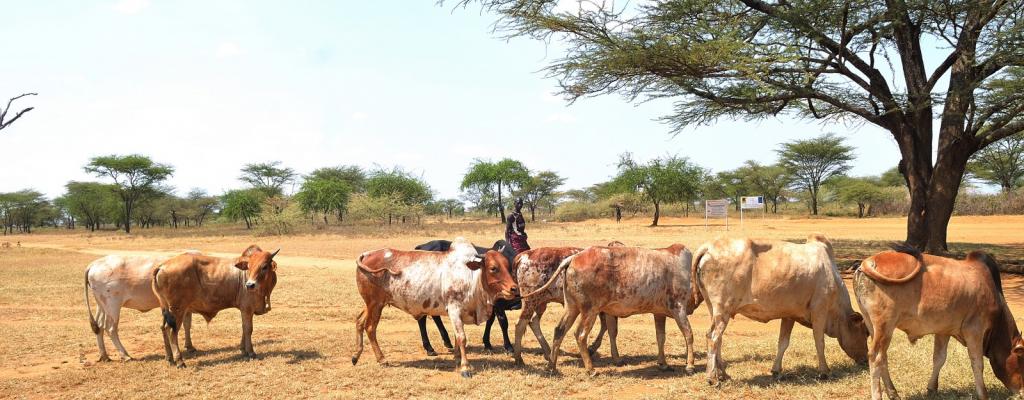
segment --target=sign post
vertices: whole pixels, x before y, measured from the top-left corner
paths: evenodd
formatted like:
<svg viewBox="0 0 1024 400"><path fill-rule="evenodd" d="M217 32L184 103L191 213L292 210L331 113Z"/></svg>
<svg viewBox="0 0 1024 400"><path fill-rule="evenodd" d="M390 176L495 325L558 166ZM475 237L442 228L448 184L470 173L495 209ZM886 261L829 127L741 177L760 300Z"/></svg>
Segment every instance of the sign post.
<svg viewBox="0 0 1024 400"><path fill-rule="evenodd" d="M705 209L705 229L708 230L708 218L725 218L726 224L726 230L728 230L728 199L720 199L718 200L706 200Z"/></svg>
<svg viewBox="0 0 1024 400"><path fill-rule="evenodd" d="M762 217L764 218L765 215L764 210L764 205L765 205L763 196L744 196L740 198L740 209L741 229L743 228L744 212L745 209L762 209Z"/></svg>

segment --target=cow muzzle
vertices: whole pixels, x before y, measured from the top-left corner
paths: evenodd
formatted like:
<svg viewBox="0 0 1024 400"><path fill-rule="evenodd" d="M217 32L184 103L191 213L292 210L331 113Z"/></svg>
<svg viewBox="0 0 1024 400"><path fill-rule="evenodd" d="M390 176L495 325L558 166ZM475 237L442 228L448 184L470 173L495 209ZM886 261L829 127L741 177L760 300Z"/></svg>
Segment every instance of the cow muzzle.
<svg viewBox="0 0 1024 400"><path fill-rule="evenodd" d="M514 300L520 296L520 292L518 286L514 286L509 289L501 291L501 296L507 300Z"/></svg>
<svg viewBox="0 0 1024 400"><path fill-rule="evenodd" d="M245 283L245 285L246 289L250 291L255 290L257 285L255 281L250 280Z"/></svg>

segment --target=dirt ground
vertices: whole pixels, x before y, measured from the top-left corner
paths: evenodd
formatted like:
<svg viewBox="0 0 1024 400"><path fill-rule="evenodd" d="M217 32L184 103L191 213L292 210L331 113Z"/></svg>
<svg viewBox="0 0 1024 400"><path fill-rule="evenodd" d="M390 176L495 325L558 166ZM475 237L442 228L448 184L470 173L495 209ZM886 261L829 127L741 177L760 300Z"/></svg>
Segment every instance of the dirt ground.
<svg viewBox="0 0 1024 400"><path fill-rule="evenodd" d="M709 325L706 307L702 306L690 317L695 330L698 374L691 377L682 372L685 350L680 332L669 329L667 351L676 372L658 372L652 317L634 316L620 322L619 346L626 365L614 366L605 357L597 360L598 377L587 377L580 367L574 341L564 342L559 374L547 373L535 340L529 330L524 339L526 368L516 367L508 354L484 352L480 343L483 326L468 326L469 354L475 373L472 379L458 378L451 354L444 349L432 323L428 329L439 357L427 357L421 349L415 321L398 309L386 308L378 334L388 365L378 365L369 351L355 367L350 362L355 340L354 321L363 304L354 286L354 258L363 251L384 247L409 248L431 239L464 236L484 246L501 237L501 225L476 222L386 228L352 234L341 232L280 237L254 237L242 234L212 235L206 229L142 231L130 237L110 232L92 234L50 231L29 235L0 237L0 373L0 398L133 398L170 396L252 398L385 398L518 398L544 396L583 398L864 398L868 396L867 370L849 361L832 338L826 344L832 379L816 380L814 348L809 329L796 328L784 362L784 380L774 381L769 372L776 348L778 322L763 324L738 317L726 330L723 353L733 379L714 389L704 382L704 335ZM163 360L159 312L122 311L120 337L137 362L97 363L96 339L90 330L82 293L83 268L93 259L106 254L175 254L190 248L233 258L252 242L268 249L279 247L279 283L274 292L274 311L255 318L254 344L260 360L243 361L239 352L240 324L238 313L227 309L209 324L197 320L193 338L200 351L188 358L188 369L172 369ZM761 219L755 215L740 228L736 220L727 232L721 223L706 230L703 220L667 218L661 227L649 228L647 219L631 219L620 224L604 221L567 224L539 223L528 225L532 246L589 245L619 240L633 246L660 247L677 241L693 248L719 235L763 237L802 241L810 232L822 232L835 241L840 266L847 266L905 236L905 219ZM1009 263L1024 261L1024 216L954 217L948 234L955 253L982 247ZM923 398L931 363L931 339L923 339L913 346L900 334L889 351L894 381L905 398ZM940 398L973 397L972 379L964 347L954 342L940 381ZM1024 278L1006 274L1004 284L1014 315L1024 315ZM552 304L541 325L549 339L563 308ZM1009 396L986 365L986 381L994 399ZM490 341L500 347L501 337L496 329ZM518 318L516 310L509 315L513 325ZM608 352L607 340L600 353Z"/></svg>

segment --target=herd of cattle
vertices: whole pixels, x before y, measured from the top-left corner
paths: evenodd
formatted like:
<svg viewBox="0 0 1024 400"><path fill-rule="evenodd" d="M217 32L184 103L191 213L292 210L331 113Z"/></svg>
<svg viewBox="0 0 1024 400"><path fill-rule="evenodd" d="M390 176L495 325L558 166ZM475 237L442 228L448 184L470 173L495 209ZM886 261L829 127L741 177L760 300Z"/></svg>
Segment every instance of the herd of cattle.
<svg viewBox="0 0 1024 400"><path fill-rule="evenodd" d="M766 240L721 238L701 246L694 254L681 243L659 249L629 247L615 241L606 246L537 248L517 254L501 240L490 249L477 247L462 238L429 242L410 252L389 248L365 252L357 258L356 283L365 304L356 321L357 347L351 363L357 364L366 335L378 362L385 360L376 336L383 308L390 305L417 318L425 351L435 356L426 334L426 316L434 319L446 347L453 349L463 377L470 377L464 323L487 323L483 341L488 349L491 322L498 319L506 350L512 351L516 364L522 364L522 337L530 326L552 371L556 368L562 340L578 318L574 335L584 367L593 374L592 354L607 331L613 360L618 364L617 319L638 314L653 314L658 347L658 368L669 371L664 352L666 318L671 318L683 334L687 349L686 372L694 372L693 333L687 317L704 301L710 313L706 375L710 385L729 378L721 352L723 334L731 318L738 314L760 322L782 320L772 375L779 375L794 322L812 328L820 378L830 375L824 354L825 336L836 338L843 351L856 362L869 364L872 398L881 399L883 388L890 398L899 398L888 371L887 350L896 328L906 332L912 342L927 334L935 335L932 373L927 388L934 394L950 336L967 347L979 398L988 398L983 381L983 356L988 358L995 376L1015 394L1024 388L1024 342L1003 296L997 265L988 254L973 251L964 261L922 254L912 248L898 245L864 260L853 276L854 292L863 314L854 311L829 241L821 235L811 235L804 244ZM277 281L275 254L253 245L236 258L216 258L192 251L170 258L107 256L92 262L85 271L85 294L92 330L96 335L101 361L109 360L102 335L108 334L124 360L131 359L118 337L119 312L122 306L143 311L160 307L167 362L184 367L177 334L184 325L186 351L194 350L189 332L193 312L209 321L222 309L239 308L243 325L240 349L245 358L256 356L252 344L252 317L271 311L270 297ZM550 302L563 303L565 311L549 345L541 331L540 320ZM511 344L505 311L522 307ZM439 319L446 314L455 328L455 347ZM601 328L593 344L587 341L594 324L600 320ZM89 303L89 289L99 306L95 318Z"/></svg>

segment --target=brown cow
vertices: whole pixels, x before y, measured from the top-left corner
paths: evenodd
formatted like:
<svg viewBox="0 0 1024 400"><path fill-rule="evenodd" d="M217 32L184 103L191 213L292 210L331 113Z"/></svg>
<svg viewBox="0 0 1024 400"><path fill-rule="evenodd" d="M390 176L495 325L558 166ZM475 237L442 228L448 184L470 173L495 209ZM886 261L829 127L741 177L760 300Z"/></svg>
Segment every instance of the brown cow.
<svg viewBox="0 0 1024 400"><path fill-rule="evenodd" d="M778 350L772 370L773 375L780 376L783 359L795 321L812 329L817 353L819 378L827 377L830 373L824 355L824 336L838 337L840 346L856 362L865 362L867 357L867 331L861 315L853 311L849 295L836 267L830 242L823 235L809 235L806 244L796 244L783 241L721 238L703 245L697 250L694 263L696 285L707 302L712 325L708 333L708 358L707 379L709 384L717 385L721 379L728 379L721 353L723 335L730 319L739 314L760 322L781 319Z"/></svg>
<svg viewBox="0 0 1024 400"><path fill-rule="evenodd" d="M889 398L897 399L898 395L889 375L887 352L895 328L904 331L912 344L923 335L934 334L933 370L927 387L929 394L937 393L939 372L945 361L949 338L953 337L966 346L971 362L977 394L982 399L988 398L983 379L983 357L988 357L994 374L1013 394L1021 394L1024 380L1024 342L1003 296L997 264L993 258L982 252L971 252L964 261L922 254L909 246L893 245L894 251L885 251L864 260L854 276L855 293L869 328L871 339L869 350L872 399L881 399L883 381Z"/></svg>
<svg viewBox="0 0 1024 400"><path fill-rule="evenodd" d="M241 353L249 359L256 357L252 343L253 315L261 315L271 310L270 296L277 282L276 274L277 264L273 259L280 250L269 253L252 244L237 258L227 259L194 254L183 254L165 261L153 271L152 285L162 308L164 322L162 327L167 361L181 368L185 366L178 344L178 331L185 315L192 313L202 314L208 322L220 311L229 308L236 308L241 311L242 327Z"/></svg>
<svg viewBox="0 0 1024 400"><path fill-rule="evenodd" d="M584 249L575 247L549 247L529 250L517 255L514 261L514 275L521 292L533 292L547 282L564 259ZM522 309L515 333L514 356L516 363L522 365L522 339L528 326L530 327L540 345L545 359L549 361L550 347L541 330L540 322L548 304L552 302L562 304L564 297L559 277L547 290L533 293L529 298L523 299ZM600 317L600 329L593 344L588 347L589 352L593 357L599 348L604 334L608 330L612 357L616 363L620 362L616 341L617 327L617 318L607 316L602 313ZM626 246L620 241L611 241L608 246Z"/></svg>
<svg viewBox="0 0 1024 400"><path fill-rule="evenodd" d="M510 274L507 258L498 252L490 250L481 257L469 241L459 236L446 252L382 249L363 253L357 261L356 282L366 306L356 319L357 349L352 358L353 366L357 363L363 349L363 331L365 331L378 362L383 364L384 356L375 337L383 308L388 304L400 309L415 317L448 315L456 331L457 357L461 357L459 370L463 377L469 377L471 369L467 358L464 322L477 324L487 320L492 311L494 300L498 297L510 300L518 296L518 288Z"/></svg>
<svg viewBox="0 0 1024 400"><path fill-rule="evenodd" d="M576 330L575 336L585 367L591 375L595 374L591 357L587 349L587 337L600 313L604 313L611 317L623 317L644 313L654 314L658 346L658 367L663 370L671 370L665 359L664 349L666 317L672 317L684 335L687 347L687 372L692 373L694 364L693 337L687 316L697 305L692 303L690 276L691 252L680 244L676 244L664 249L649 249L634 247L591 247L565 259L545 285L536 291L522 297L527 298L544 291L565 271L563 283L566 312L555 330L554 341L549 359L549 368L555 371L560 346L565 334L578 317L583 316Z"/></svg>

